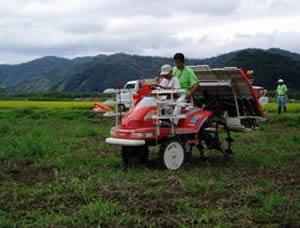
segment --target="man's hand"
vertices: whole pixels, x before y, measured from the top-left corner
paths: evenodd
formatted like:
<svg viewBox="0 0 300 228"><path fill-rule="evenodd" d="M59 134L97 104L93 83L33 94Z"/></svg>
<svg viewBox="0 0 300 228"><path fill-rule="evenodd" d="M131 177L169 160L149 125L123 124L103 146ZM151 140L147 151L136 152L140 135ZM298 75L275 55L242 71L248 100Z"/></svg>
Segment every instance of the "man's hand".
<svg viewBox="0 0 300 228"><path fill-rule="evenodd" d="M186 97L188 100L192 97L193 94L190 92L189 92Z"/></svg>
<svg viewBox="0 0 300 228"><path fill-rule="evenodd" d="M200 87L198 83L196 83L188 94L187 93L187 97L189 100L192 96L199 88Z"/></svg>

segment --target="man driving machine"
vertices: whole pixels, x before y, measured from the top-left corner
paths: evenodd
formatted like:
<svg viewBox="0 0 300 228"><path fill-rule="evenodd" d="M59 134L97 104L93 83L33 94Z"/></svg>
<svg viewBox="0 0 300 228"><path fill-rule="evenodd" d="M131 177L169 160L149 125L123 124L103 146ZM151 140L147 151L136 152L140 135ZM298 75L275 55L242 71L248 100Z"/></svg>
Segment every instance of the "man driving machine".
<svg viewBox="0 0 300 228"><path fill-rule="evenodd" d="M178 78L180 85L181 89L185 90L185 94L182 95L178 98L177 103L180 103L185 102L186 99L190 99L193 94L199 87L198 79L193 70L187 66L185 66L185 58L183 54L181 53L176 53L173 58L174 64L173 70L172 74L176 77ZM174 108L174 110L173 114L175 115L179 115L181 110L181 106L179 105ZM178 118L173 120L176 125L177 125L179 120Z"/></svg>

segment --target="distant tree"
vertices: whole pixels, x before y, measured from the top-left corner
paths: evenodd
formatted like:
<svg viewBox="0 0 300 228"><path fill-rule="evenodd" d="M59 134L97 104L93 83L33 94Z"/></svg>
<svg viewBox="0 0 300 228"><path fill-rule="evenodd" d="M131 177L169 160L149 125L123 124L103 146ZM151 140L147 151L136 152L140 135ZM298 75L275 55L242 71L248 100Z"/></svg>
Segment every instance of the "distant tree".
<svg viewBox="0 0 300 228"><path fill-rule="evenodd" d="M7 94L7 92L5 88L1 88L0 86L0 94Z"/></svg>

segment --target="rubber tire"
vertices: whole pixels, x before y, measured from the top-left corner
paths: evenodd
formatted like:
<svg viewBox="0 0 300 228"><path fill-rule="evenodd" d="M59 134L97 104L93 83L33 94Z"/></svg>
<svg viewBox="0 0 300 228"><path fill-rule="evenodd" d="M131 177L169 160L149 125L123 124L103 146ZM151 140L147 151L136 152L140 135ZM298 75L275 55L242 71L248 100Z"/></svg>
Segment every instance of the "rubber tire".
<svg viewBox="0 0 300 228"><path fill-rule="evenodd" d="M147 162L149 155L149 151L148 146L144 145L146 146L131 147L127 146L123 146L121 150L122 155L122 159L123 161L126 165L133 164L143 163Z"/></svg>
<svg viewBox="0 0 300 228"><path fill-rule="evenodd" d="M160 155L163 162L166 168L170 170L176 170L180 168L184 163L186 159L186 150L184 144L180 141L182 140L176 139L170 139L161 144L160 149ZM164 157L165 159L165 153L168 146L172 143L173 143L176 142L180 144L183 150L183 160L179 166L175 168L171 168L167 166Z"/></svg>

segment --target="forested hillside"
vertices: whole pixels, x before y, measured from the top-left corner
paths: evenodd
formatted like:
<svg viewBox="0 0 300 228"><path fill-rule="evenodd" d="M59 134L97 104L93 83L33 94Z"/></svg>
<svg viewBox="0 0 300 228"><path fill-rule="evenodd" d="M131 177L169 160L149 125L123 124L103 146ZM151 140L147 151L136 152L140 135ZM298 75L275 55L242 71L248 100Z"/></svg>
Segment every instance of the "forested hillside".
<svg viewBox="0 0 300 228"><path fill-rule="evenodd" d="M15 65L0 65L0 89L8 92L15 93L54 92L86 92L101 91L108 87L119 87L129 80L148 77L152 77L158 74L161 64L172 63L172 58L131 55L121 53L110 55L100 55L93 57L82 57L73 59L69 59L56 57L46 57L26 63ZM283 50L274 48L269 50L253 49L246 49L228 53L216 57L204 59L188 59L186 64L207 64L212 67L235 66L240 67L246 70L252 68L255 72L255 83L270 89L274 88L278 78L282 78L286 80L289 87L295 90L300 90L300 78L299 74L300 66L300 55Z"/></svg>

